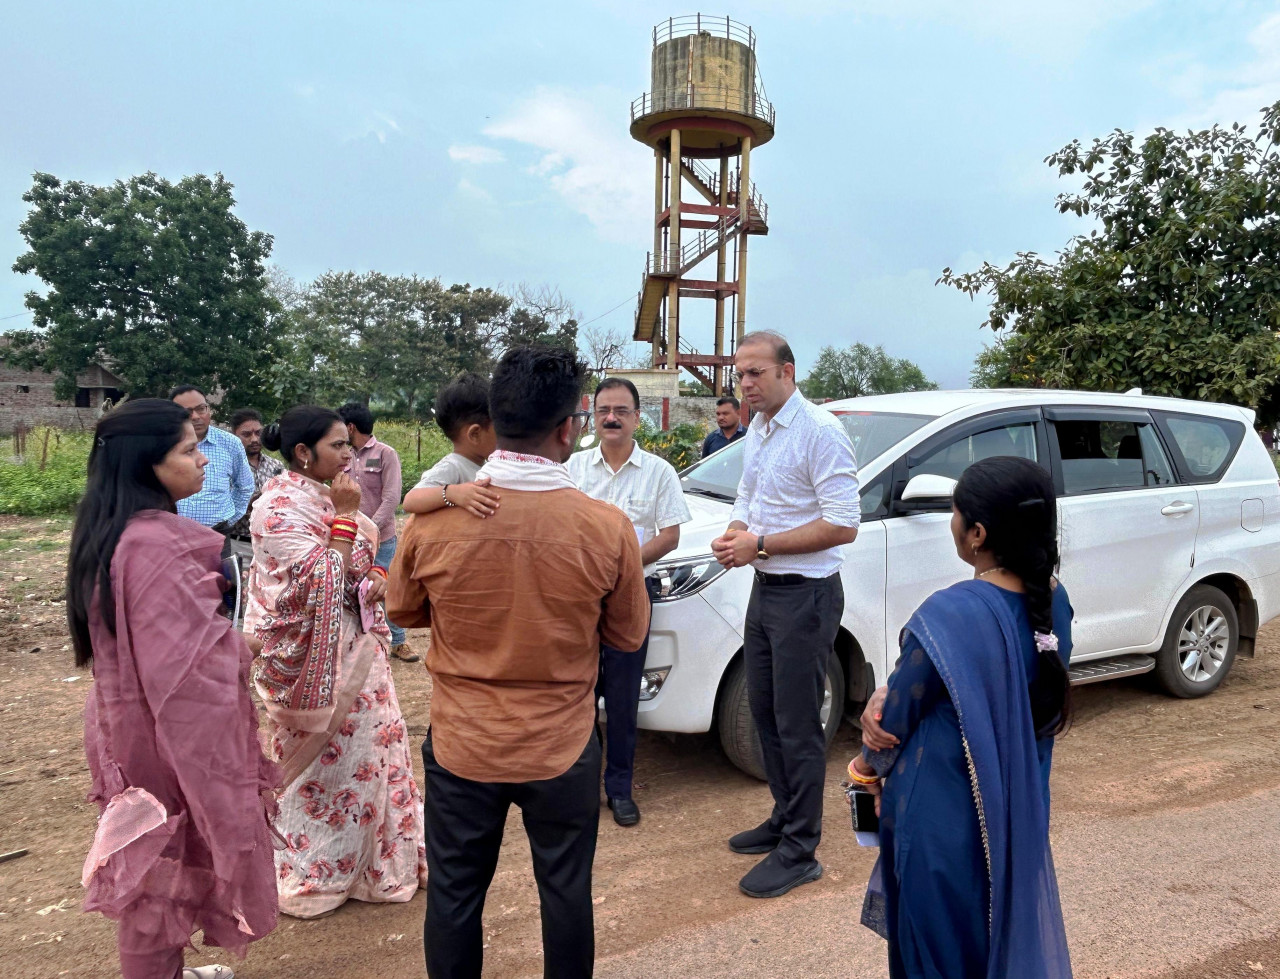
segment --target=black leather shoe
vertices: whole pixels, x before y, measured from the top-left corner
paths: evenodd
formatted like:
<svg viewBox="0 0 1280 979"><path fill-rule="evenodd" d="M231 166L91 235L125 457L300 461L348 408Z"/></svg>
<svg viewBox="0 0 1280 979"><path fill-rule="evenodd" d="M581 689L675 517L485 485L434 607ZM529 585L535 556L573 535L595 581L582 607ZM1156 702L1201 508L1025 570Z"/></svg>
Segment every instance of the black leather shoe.
<svg viewBox="0 0 1280 979"><path fill-rule="evenodd" d="M621 826L635 826L640 820L640 811L634 801L630 798L608 798L608 806L612 810L614 821Z"/></svg>
<svg viewBox="0 0 1280 979"><path fill-rule="evenodd" d="M811 860L796 866L784 866L775 854L771 853L742 878L740 885L741 891L749 896L759 898L771 898L781 896L796 887L817 880L822 876L823 868L816 860Z"/></svg>
<svg viewBox="0 0 1280 979"><path fill-rule="evenodd" d="M735 852L745 854L767 853L775 849L781 839L781 834L770 828L767 820L759 826L737 834L729 839L729 848Z"/></svg>

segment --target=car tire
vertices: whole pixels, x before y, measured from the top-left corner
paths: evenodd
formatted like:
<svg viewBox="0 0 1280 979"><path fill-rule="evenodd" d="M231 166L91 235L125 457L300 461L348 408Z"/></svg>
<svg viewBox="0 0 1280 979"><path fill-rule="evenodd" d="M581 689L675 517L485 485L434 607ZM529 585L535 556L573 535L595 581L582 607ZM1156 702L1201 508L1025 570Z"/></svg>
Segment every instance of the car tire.
<svg viewBox="0 0 1280 979"><path fill-rule="evenodd" d="M1162 647L1157 655L1156 678L1162 688L1173 696L1184 698L1201 697L1213 692L1227 675L1234 661L1239 646L1239 625L1235 604L1220 588L1198 584L1190 590L1176 606Z"/></svg>
<svg viewBox="0 0 1280 979"><path fill-rule="evenodd" d="M751 714L747 696L745 663L740 656L732 665L725 679L718 708L718 733L723 748L730 761L744 772L760 780L766 780L762 753L759 736ZM825 744L829 747L834 739L840 723L846 690L846 681L838 656L833 652L827 666L826 689L824 696L824 708L827 714L824 725Z"/></svg>

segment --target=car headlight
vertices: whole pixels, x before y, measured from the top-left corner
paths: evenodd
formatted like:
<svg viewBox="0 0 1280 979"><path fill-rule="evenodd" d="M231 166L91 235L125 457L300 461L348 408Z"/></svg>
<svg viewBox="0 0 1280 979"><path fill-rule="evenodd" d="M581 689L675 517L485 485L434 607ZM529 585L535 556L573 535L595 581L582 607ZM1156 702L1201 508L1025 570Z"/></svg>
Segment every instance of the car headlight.
<svg viewBox="0 0 1280 979"><path fill-rule="evenodd" d="M710 554L685 561L659 566L648 578L650 594L655 602L672 601L694 595L728 570Z"/></svg>

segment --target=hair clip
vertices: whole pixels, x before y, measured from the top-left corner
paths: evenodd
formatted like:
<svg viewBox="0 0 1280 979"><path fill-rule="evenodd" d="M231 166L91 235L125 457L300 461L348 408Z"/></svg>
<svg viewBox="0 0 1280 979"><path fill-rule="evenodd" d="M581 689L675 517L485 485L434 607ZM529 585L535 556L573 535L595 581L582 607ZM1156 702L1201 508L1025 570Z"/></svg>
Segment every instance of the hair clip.
<svg viewBox="0 0 1280 979"><path fill-rule="evenodd" d="M1057 652L1059 648L1058 637L1052 633L1035 632L1034 636L1037 649L1040 652Z"/></svg>
<svg viewBox="0 0 1280 979"><path fill-rule="evenodd" d="M105 447L105 437L99 436L96 440L96 445L100 448Z"/></svg>
<svg viewBox="0 0 1280 979"><path fill-rule="evenodd" d="M1046 501L1042 498L1032 498L1023 501L1018 504L1019 509L1028 509L1046 506Z"/></svg>

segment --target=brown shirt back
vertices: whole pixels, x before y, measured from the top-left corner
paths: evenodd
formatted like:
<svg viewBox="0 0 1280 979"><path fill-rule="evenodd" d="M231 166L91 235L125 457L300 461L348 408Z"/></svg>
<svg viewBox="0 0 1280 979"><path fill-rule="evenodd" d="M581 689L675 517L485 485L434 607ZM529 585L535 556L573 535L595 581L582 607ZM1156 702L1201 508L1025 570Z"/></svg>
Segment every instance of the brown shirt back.
<svg viewBox="0 0 1280 979"><path fill-rule="evenodd" d="M518 782L547 779L563 774L580 757L594 726L599 649L602 642L619 649L638 649L648 631L650 610L635 531L623 512L573 489L522 491L503 487L499 511L483 521L458 508L416 517L404 532L391 570L386 602L388 617L403 627L432 627L432 640L426 663L435 683L430 716L435 757L450 773L479 782Z"/></svg>

